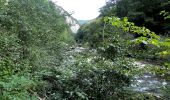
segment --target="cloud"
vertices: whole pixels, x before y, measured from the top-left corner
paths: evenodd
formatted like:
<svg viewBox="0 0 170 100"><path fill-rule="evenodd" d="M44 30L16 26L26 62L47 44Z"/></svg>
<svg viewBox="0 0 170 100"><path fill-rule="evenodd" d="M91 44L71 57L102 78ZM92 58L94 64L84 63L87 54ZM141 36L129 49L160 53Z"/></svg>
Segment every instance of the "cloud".
<svg viewBox="0 0 170 100"><path fill-rule="evenodd" d="M62 6L66 11L70 12L74 12L73 17L74 17L79 20L88 20L96 18L99 14L99 8L100 8L105 4L105 0L51 0L53 1L60 6Z"/></svg>

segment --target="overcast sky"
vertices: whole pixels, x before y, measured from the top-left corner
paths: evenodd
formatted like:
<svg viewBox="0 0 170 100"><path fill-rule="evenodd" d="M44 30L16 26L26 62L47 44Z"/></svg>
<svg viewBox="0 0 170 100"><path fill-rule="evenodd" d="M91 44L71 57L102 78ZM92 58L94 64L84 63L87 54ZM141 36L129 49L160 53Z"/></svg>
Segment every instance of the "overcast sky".
<svg viewBox="0 0 170 100"><path fill-rule="evenodd" d="M73 17L79 20L88 20L96 18L99 14L99 12L98 12L100 7L101 7L105 4L105 0L51 0L57 3L58 5L63 7L66 11L70 12L74 12Z"/></svg>

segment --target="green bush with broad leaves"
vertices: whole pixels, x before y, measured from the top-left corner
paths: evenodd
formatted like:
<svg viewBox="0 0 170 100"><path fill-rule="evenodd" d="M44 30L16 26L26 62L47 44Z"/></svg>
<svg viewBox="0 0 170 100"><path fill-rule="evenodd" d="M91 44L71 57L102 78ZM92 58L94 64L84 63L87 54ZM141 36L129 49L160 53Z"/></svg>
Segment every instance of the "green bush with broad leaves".
<svg viewBox="0 0 170 100"><path fill-rule="evenodd" d="M52 99L56 100L58 99L62 100L66 99L83 100L90 100L88 99L101 100L106 99L110 100L115 99L123 99L127 98L127 91L124 89L129 86L134 75L139 72L138 68L133 65L131 60L127 58L128 59L116 59L113 63L112 60L107 60L101 56L97 54L86 52L85 52L77 55L76 55L73 63L66 66L64 64L62 67L52 68L50 72L44 73L44 80L45 80L50 84L46 88L46 90L50 90L50 93L47 93L48 99Z"/></svg>
<svg viewBox="0 0 170 100"><path fill-rule="evenodd" d="M144 43L147 45L149 45L155 47L160 48L163 50L161 51L158 49L157 48L158 51L154 53L157 54L161 56L168 56L170 51L170 45L169 45L170 43L169 38L162 38L159 36L155 34L155 33L144 27L135 26L134 23L130 22L128 22L128 19L126 17L121 20L120 18L114 17L106 17L105 20L105 22L109 22L110 23L115 27L121 28L124 32L135 33L133 34L138 34L141 36L135 39L130 41L132 45L133 44L137 44Z"/></svg>
<svg viewBox="0 0 170 100"><path fill-rule="evenodd" d="M167 38L163 38L155 34L155 33L144 27L135 26L134 23L130 22L128 22L128 19L126 17L121 20L120 18L114 17L107 17L106 16L105 21L110 23L115 27L121 28L123 31L132 33L141 35L141 36L135 39L130 41L129 51L132 50L132 53L136 53L136 57L137 55L140 59L140 55L141 56L147 57L147 59L151 59L155 60L156 59L160 59L157 61L161 61L160 63L165 67L163 68L155 68L153 69L155 73L159 74L157 75L162 75L168 79L169 79L169 75L168 75L170 67L169 67L170 49L170 42L168 36ZM142 43L145 43L145 48L143 49L139 49L142 48L138 45ZM137 46L139 47L136 47Z"/></svg>
<svg viewBox="0 0 170 100"><path fill-rule="evenodd" d="M36 100L39 98L44 98L40 94L35 92L41 92L40 87L44 87L42 86L46 84L39 85L43 82L41 73L46 70L46 67L59 66L62 59L62 53L64 45L64 41L66 43L74 42L73 37L70 30L68 25L66 24L64 15L62 15L60 9L52 2L48 0L0 0L0 99L5 100Z"/></svg>
<svg viewBox="0 0 170 100"><path fill-rule="evenodd" d="M12 77L7 78L2 82L1 80L0 85L1 88L0 93L4 94L0 96L0 99L5 100L21 100L25 99L30 100L38 100L36 96L37 95L32 95L32 94L28 92L30 88L31 90L35 85L34 81L30 79L28 78L30 77L15 75L10 76Z"/></svg>

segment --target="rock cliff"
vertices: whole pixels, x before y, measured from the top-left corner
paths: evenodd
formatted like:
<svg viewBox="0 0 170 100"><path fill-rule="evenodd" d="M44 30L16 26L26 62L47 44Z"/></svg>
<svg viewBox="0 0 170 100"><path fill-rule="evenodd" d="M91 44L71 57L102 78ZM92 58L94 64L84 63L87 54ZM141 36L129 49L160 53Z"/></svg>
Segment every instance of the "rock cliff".
<svg viewBox="0 0 170 100"><path fill-rule="evenodd" d="M66 23L70 26L71 31L72 31L75 35L80 27L80 24L76 19L71 16L71 14L70 14L66 11L60 6L56 5L59 10L61 13L61 14L65 16Z"/></svg>

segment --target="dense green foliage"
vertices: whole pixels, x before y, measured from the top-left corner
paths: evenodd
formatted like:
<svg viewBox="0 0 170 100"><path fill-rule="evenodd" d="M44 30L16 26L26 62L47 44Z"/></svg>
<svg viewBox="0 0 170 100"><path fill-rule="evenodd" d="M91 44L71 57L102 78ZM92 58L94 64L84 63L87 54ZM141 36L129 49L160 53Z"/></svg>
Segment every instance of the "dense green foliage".
<svg viewBox="0 0 170 100"><path fill-rule="evenodd" d="M77 52L69 52L67 56L67 58L65 58L66 61L69 65L64 64L62 67L59 67L50 74L47 73L47 75L45 78L51 85L50 87L46 87L51 90L52 90L53 94L52 92L50 96L49 95L50 99L67 99L86 100L91 99L95 100L102 99L110 99L108 100L119 98L125 98L127 97L123 97L123 91L125 87L130 85L131 81L131 77L133 76L132 72L136 73L134 72L138 69L131 69L134 67L129 59L120 61L116 60L113 64L112 61L103 59L102 57L92 51L93 52L86 51L86 52L78 54L75 53ZM73 63L71 63L69 55L74 55L75 59L74 59ZM124 66L124 65L128 65L129 66Z"/></svg>
<svg viewBox="0 0 170 100"><path fill-rule="evenodd" d="M160 33L169 35L170 26L170 20L168 19L164 19L164 17L159 14L161 11L165 10L166 12L170 12L170 1L168 0L132 0L109 0L106 5L100 10L101 14L100 16L113 16L113 15L117 16L121 18L124 17L128 17L129 20L133 22L137 25L139 26L143 26L143 25L153 31L157 33L157 34Z"/></svg>
<svg viewBox="0 0 170 100"><path fill-rule="evenodd" d="M169 75L166 76L166 75L169 71L170 67L169 65L170 51L170 43L169 38L165 38L161 39L160 36L157 35L153 32L149 30L144 27L139 27L134 25L134 23L130 22L129 23L127 18L125 18L122 20L119 19L121 18L112 17L114 18L105 18L105 21L107 21L113 25L113 26L121 28L124 32L128 32L138 34L142 36L138 38L137 38L134 40L130 42L130 45L128 49L129 49L128 53L134 53L135 50L132 49L132 52L130 52L131 48L133 48L134 43L136 45L137 43L137 45L142 43L146 43L144 44L146 45L142 51L144 51L145 52L140 55L148 56L144 55L145 54L149 53L147 51L151 52L150 56L151 54L154 57L158 57L159 60L162 60L162 64L163 62L165 67L166 67L164 71L163 69L162 71L163 72L158 74L163 74L163 76L169 77ZM153 51L149 51L149 47L153 48L151 50L155 49L154 53ZM138 50L137 50L135 51L139 51L140 54L142 52ZM151 56L150 60L152 58Z"/></svg>
<svg viewBox="0 0 170 100"><path fill-rule="evenodd" d="M126 17L128 18L130 22L132 22L136 25L142 27L140 28L135 27L135 30L133 26L133 25L122 26L122 28L126 27L130 29L125 30L127 34L128 33L135 33L133 40L134 38L135 42L137 37L141 37L140 39L142 43L139 42L138 44L134 44L130 46L130 48L128 52L130 55L131 56L144 59L148 59L157 60L160 62L169 62L169 56L160 56L160 54L163 55L169 55L169 37L168 39L170 28L170 23L169 16L170 4L169 0L149 0L151 1L145 0L109 0L105 6L101 8L100 13L101 11L101 17L110 16L108 17L115 16L116 16L120 18ZM145 40L151 40L149 35L145 34L148 33L149 32L143 30L145 26L147 29L154 31L150 33L153 34L151 33L155 32L155 34L159 34L161 35L160 38L153 41L151 41L155 43L154 44L147 41ZM159 44L159 46L154 45L156 44ZM144 34L141 34L141 32L144 33ZM138 33L140 34L135 34Z"/></svg>
<svg viewBox="0 0 170 100"><path fill-rule="evenodd" d="M41 71L46 67L50 67L60 65L61 60L62 60L61 56L62 42L70 42L74 40L69 41L65 41L72 37L69 28L65 22L64 16L60 14L59 9L51 2L47 0L1 0L0 3L0 61L0 100L20 100L28 99L32 100L36 96L32 91L37 91L36 88L40 81L41 77ZM65 40L62 38L67 38Z"/></svg>
<svg viewBox="0 0 170 100"><path fill-rule="evenodd" d="M124 58L131 57L136 58L142 60L155 62L162 66L163 67L150 67L149 70L153 73L167 80L169 80L169 72L170 68L169 64L170 60L170 43L169 38L166 34L160 36L154 33L158 31L152 31L147 28L151 29L155 27L154 25L149 25L149 28L146 21L149 15L146 14L149 14L154 13L152 17L151 15L150 17L155 18L160 17L162 22L164 26L163 27L162 24L155 23L160 27L161 27L160 32L164 33L168 32L168 30L162 28L169 27L169 25L164 23L169 23L169 16L168 9L167 5L164 9L160 8L155 14L154 10L159 8L156 7L160 4L155 3L160 1L152 1L153 3L152 4L145 1L145 3L139 0L134 2L132 3L133 0L121 0L116 2L112 1L108 2L107 5L102 8L100 17L92 21L90 21L86 24L82 25L82 27L80 28L76 38L80 43L83 43L90 46L90 48L94 48L97 49L98 54L99 54L106 59L110 59L114 62L118 60L118 61L127 60ZM135 15L140 12L137 7L139 7L144 3L145 5L146 3L145 7L151 7L152 12L146 12L149 10L142 10L144 15L144 17L140 15L139 16ZM170 98L167 95L169 87L166 88L164 88L165 93L164 93L166 98L164 99ZM151 20L151 24L158 20L153 19L155 20ZM131 14L135 12L133 17L128 14ZM143 98L140 95L141 98L137 98L134 96L135 99L139 99ZM137 2L141 2L142 4L138 4L135 3ZM104 16L112 16L110 17L102 17ZM122 18L115 17L113 16L118 16ZM133 4L136 4L135 7L136 5L136 9ZM137 9L137 13L134 11L135 10ZM166 1L163 3L167 2L167 4L170 4ZM126 63L125 66L129 66ZM134 94L131 91L130 94ZM123 93L122 96L127 93ZM154 100L157 98L151 98ZM129 18L131 22L128 21ZM154 7L156 8L152 8L152 6ZM134 9L130 8L133 7ZM138 26L134 25L137 24ZM161 11L164 10L166 11Z"/></svg>
<svg viewBox="0 0 170 100"><path fill-rule="evenodd" d="M163 22L163 28L168 27L167 23L169 23L169 5L169 1L165 0L161 2L158 0L152 0L148 2L145 0L110 0L101 10L101 16L82 25L75 37L78 42L86 46L86 48L76 47L69 47L75 42L69 26L66 22L65 16L70 13L61 11L62 8L60 8L52 2L48 0L1 0L0 3L0 100L45 100L43 99L52 100L147 100L145 99L154 100L160 100L164 99L162 96L158 97L151 94L140 93L129 89L133 82L134 78L143 73L144 70L149 70L150 72L160 76L167 80L170 78L169 72L170 66L169 60L170 54L170 41L169 37L156 35L156 33L146 28L148 24L147 20L151 18L150 22L154 24L155 18L160 17ZM158 60L162 67L158 67L145 69L135 65L132 57L145 60L148 59L153 61ZM168 86L163 90L165 99L170 98L169 94ZM112 17L108 16L118 16L122 18ZM128 19L134 21L129 23ZM140 25L136 27L135 23ZM149 6L149 10L145 8ZM149 24L152 28L154 27Z"/></svg>
<svg viewBox="0 0 170 100"><path fill-rule="evenodd" d="M118 57L122 57L124 54L127 47L127 43L124 42L126 41L120 38L123 37L125 38L123 39L131 38L129 35L129 38L127 33L127 37L123 36L123 31L118 28L114 27L109 23L104 22L104 19L100 18L93 21L88 24L83 25L81 29L79 31L77 35L77 38L81 41L86 42L93 48L97 48L100 53L101 54L107 58L112 59L112 60Z"/></svg>
<svg viewBox="0 0 170 100"><path fill-rule="evenodd" d="M164 50L169 51L169 42L165 40L166 41L161 41L160 36L156 35L155 33L144 27L140 27L136 26L132 22L128 22L127 18L122 19L115 17L108 17L104 18L99 18L86 24L81 27L78 34L77 33L77 38L81 43L85 43L86 47L87 45L91 48L96 49L98 54L106 60L106 59L110 60L114 63L119 62L114 67L114 71L116 71L120 69L122 71L124 70L126 72L123 75L129 74L134 76L141 72L142 74L142 71L139 72L139 70L137 71L138 68L132 66L133 60L128 63L123 63L129 60L126 59L126 58L134 55L135 52L138 56L143 50L144 54L140 54L147 58L149 53L146 52L152 52L151 53L152 57L156 57L156 53L164 52ZM117 92L122 96L115 96L114 94L113 98L125 99L126 98L127 100L140 99L147 97L148 96L144 94L135 94L131 91L127 91L129 90L125 89L124 92ZM158 75L165 76L170 75L168 75L169 67L159 68L155 69L155 68L151 69L153 73L160 74ZM132 34L138 34L143 36L135 39L133 38L135 38ZM148 51L147 47L153 49L152 51ZM146 46L142 46L141 43L146 43ZM154 96L151 96L152 99L155 100ZM137 46L135 51L135 49L133 46ZM132 80L130 76L128 76L130 80ZM140 96L139 99L137 95L141 95ZM129 94L129 97L125 96ZM168 58L165 59L166 61L170 58L166 59ZM169 57L170 56L166 54L166 56L168 56ZM131 67L127 67L129 66L129 63ZM168 44L168 45L165 46L165 44ZM127 87L125 86L121 85L124 87ZM131 95L135 95L134 97ZM121 87L120 90L122 91ZM157 49L160 48L160 50ZM146 55L142 55L145 54L146 53ZM132 71L127 71L130 70ZM135 71L136 73L133 72Z"/></svg>

